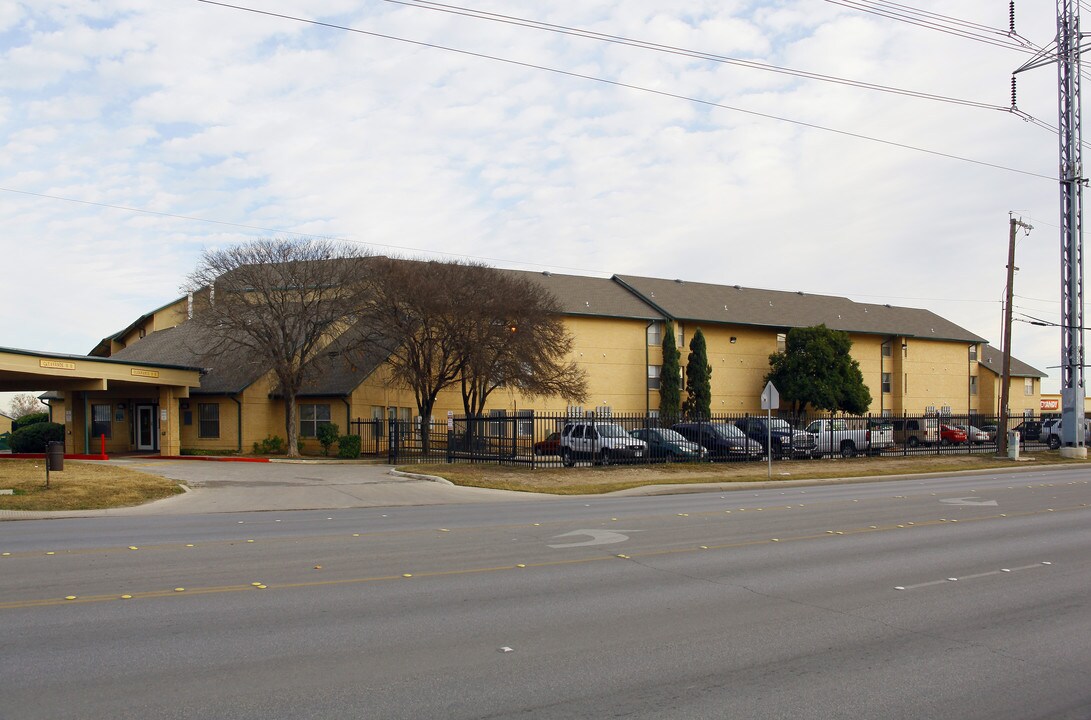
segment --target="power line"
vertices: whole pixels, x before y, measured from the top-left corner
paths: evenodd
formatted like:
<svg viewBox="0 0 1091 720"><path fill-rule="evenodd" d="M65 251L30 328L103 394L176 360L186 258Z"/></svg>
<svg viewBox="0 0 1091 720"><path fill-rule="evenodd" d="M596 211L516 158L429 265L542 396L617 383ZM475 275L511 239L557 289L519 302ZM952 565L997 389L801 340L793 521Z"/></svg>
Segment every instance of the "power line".
<svg viewBox="0 0 1091 720"><path fill-rule="evenodd" d="M388 3L479 19L589 39L724 64L732 65L830 83L977 108L1008 112L1010 107L895 87L878 83L873 83L743 59L588 30L569 26L553 24L515 16L506 15L424 0L383 0Z"/></svg>
<svg viewBox="0 0 1091 720"><path fill-rule="evenodd" d="M1025 52L1033 52L1034 48L1026 41L1011 33L976 23L959 20L949 16L933 13L908 6L877 0L825 0L830 3L865 12L958 37L1009 49Z"/></svg>
<svg viewBox="0 0 1091 720"><path fill-rule="evenodd" d="M574 78L588 80L616 87L638 91L763 118L792 124L843 136L959 161L1051 181L1056 181L1055 177L935 150L849 131L715 102L623 82L527 62L421 41L314 20L211 0L196 0L203 3L256 14L410 44L531 69L540 70Z"/></svg>

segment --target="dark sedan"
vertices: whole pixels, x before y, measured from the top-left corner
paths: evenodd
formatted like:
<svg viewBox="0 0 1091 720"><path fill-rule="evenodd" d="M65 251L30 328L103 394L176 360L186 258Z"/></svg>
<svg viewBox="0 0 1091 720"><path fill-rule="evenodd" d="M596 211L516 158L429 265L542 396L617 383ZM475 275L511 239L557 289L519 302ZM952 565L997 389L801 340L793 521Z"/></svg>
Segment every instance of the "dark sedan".
<svg viewBox="0 0 1091 720"><path fill-rule="evenodd" d="M762 456L763 450L761 445L749 439L736 427L727 423L717 422L706 423L692 422L673 425L673 429L685 438L706 448L710 457L717 459L756 459Z"/></svg>
<svg viewBox="0 0 1091 720"><path fill-rule="evenodd" d="M708 451L697 443L688 440L677 431L666 428L642 428L629 432L632 437L645 441L648 448L648 454L652 459L674 461L699 460L707 457Z"/></svg>

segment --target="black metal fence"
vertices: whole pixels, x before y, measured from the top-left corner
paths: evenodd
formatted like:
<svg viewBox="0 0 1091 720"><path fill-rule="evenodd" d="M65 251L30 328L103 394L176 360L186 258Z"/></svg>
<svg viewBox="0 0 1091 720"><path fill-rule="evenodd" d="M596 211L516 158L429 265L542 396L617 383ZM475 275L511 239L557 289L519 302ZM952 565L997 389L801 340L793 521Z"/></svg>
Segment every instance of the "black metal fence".
<svg viewBox="0 0 1091 720"><path fill-rule="evenodd" d="M432 423L391 419L353 420L349 428L360 437L362 454L387 460L390 464L466 462L545 467L569 464L744 461L765 459L771 447L775 460L816 460L822 458L850 458L870 455L887 456L979 454L996 453L997 421L982 415L860 416L819 414L773 414L770 432L765 414L726 414L689 422L667 422L653 415L575 415L523 413L517 416L454 417ZM1049 450L1049 438L1042 434L1042 417L1010 419L1009 428L1020 432L1021 451ZM592 439L580 445L574 437L562 435L567 424ZM639 447L643 441L644 451L618 449ZM710 445L703 452L694 445ZM738 449L740 435L747 441ZM733 439L716 440L725 435Z"/></svg>

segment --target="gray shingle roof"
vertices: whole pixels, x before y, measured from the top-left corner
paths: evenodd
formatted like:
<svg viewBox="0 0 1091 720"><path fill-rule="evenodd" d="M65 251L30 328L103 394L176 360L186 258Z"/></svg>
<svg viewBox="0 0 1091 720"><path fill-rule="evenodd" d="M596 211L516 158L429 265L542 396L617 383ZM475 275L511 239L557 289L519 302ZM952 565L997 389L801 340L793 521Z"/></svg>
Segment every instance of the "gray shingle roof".
<svg viewBox="0 0 1091 720"><path fill-rule="evenodd" d="M999 375L1002 373L1003 359L1002 351L986 344L981 349L979 363ZM1040 378L1049 375L1019 360L1013 356L1010 365L1010 377L1033 377Z"/></svg>
<svg viewBox="0 0 1091 720"><path fill-rule="evenodd" d="M516 270L499 270L502 273L531 280L552 293L560 303L561 311L564 315L650 320L662 318L660 313L611 279Z"/></svg>
<svg viewBox="0 0 1091 720"><path fill-rule="evenodd" d="M209 368L209 372L201 377L201 388L192 390L192 394L230 394L240 392L266 373L269 368L265 363L253 359L249 350L240 346L229 347L221 354L210 356L207 350L216 344L210 334L195 323L185 322L175 327L153 332L137 342L116 352L112 358L125 361L139 361Z"/></svg>
<svg viewBox="0 0 1091 720"><path fill-rule="evenodd" d="M823 324L830 328L857 333L900 336L971 342L986 342L982 338L928 310L887 305L858 303L842 297L768 290L663 279L616 275L614 279L673 318L685 321L722 323L781 328L806 327Z"/></svg>

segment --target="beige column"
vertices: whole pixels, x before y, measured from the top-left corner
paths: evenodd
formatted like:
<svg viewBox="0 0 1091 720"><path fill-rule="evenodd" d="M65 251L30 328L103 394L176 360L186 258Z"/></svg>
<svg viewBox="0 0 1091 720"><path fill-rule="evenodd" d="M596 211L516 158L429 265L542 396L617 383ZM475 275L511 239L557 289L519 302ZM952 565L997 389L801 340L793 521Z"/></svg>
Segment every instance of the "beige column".
<svg viewBox="0 0 1091 720"><path fill-rule="evenodd" d="M179 398L178 388L170 386L159 386L159 409L160 455L175 456L180 455L180 443Z"/></svg>

